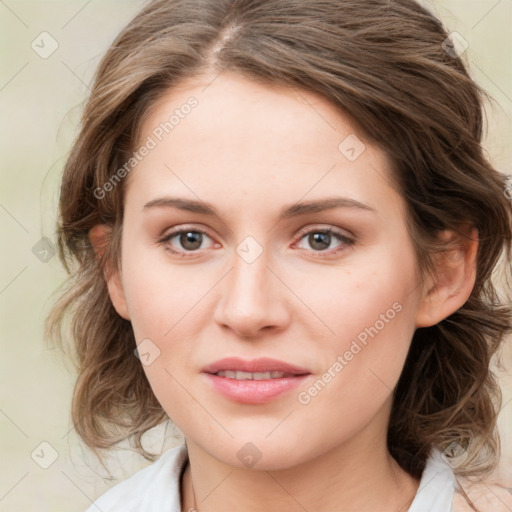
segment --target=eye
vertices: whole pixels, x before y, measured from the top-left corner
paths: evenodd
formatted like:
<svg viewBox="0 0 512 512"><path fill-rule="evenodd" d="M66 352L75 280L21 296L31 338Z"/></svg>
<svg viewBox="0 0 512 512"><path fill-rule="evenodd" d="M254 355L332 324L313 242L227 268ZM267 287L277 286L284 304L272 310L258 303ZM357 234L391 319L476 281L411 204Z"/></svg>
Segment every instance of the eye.
<svg viewBox="0 0 512 512"><path fill-rule="evenodd" d="M178 254L184 256L188 253L195 252L204 247L202 247L205 237L210 238L205 232L200 230L191 228L190 229L182 228L181 229L172 231L161 238L158 239L158 243L165 245L165 249L174 254ZM180 245L176 251L175 246L171 241L176 238L176 243Z"/></svg>
<svg viewBox="0 0 512 512"><path fill-rule="evenodd" d="M164 245L166 250L173 254L185 257L206 248L203 245L205 237L211 239L208 234L201 230L193 228L186 228L181 227L166 234L162 237L158 239L158 243ZM331 255L337 253L354 244L354 240L343 234L331 228L325 229L320 229L311 229L300 234L299 241L305 239L312 249L313 252L322 253L317 256ZM326 250L336 239L340 242L337 247ZM182 247L176 247L177 244ZM172 239L176 239L174 243ZM300 249L309 250L303 248Z"/></svg>
<svg viewBox="0 0 512 512"><path fill-rule="evenodd" d="M301 234L299 240L306 239L307 242L312 248L314 252L319 252L330 255L338 252L342 250L347 246L351 246L355 241L345 235L330 228L327 229L313 229ZM325 249L329 247L334 240L341 242L337 247L326 251Z"/></svg>

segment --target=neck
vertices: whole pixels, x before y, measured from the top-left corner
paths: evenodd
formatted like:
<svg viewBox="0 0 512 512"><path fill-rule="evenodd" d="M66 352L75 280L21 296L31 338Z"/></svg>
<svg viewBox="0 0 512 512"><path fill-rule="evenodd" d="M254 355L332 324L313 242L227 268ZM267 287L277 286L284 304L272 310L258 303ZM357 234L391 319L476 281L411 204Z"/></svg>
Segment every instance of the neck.
<svg viewBox="0 0 512 512"><path fill-rule="evenodd" d="M303 512L310 509L319 512L338 510L346 512L359 512L363 510L378 510L382 512L394 512L407 510L414 499L419 482L401 469L387 450L385 442L352 443L348 445L341 445L313 459L293 467L272 471L238 468L227 465L212 457L193 442L187 441L189 463L183 475L182 488L182 511L211 512L221 510L243 510L249 512L284 510L292 512Z"/></svg>

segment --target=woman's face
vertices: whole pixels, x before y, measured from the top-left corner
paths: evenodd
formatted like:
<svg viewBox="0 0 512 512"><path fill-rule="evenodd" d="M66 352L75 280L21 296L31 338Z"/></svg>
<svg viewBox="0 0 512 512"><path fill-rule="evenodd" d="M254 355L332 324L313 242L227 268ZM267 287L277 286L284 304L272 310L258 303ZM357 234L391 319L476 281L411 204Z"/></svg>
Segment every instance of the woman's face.
<svg viewBox="0 0 512 512"><path fill-rule="evenodd" d="M323 98L308 92L259 85L226 71L212 81L192 81L170 91L145 119L138 146L140 161L128 176L122 241L121 298L113 299L119 313L131 320L144 368L154 393L173 422L182 430L188 441L225 464L273 469L295 466L341 446L380 444L385 438L393 390L401 372L418 318L421 290L412 243L406 228L404 201L390 183L389 163L384 153L365 140L348 119ZM237 358L241 361L215 363L225 358Z"/></svg>

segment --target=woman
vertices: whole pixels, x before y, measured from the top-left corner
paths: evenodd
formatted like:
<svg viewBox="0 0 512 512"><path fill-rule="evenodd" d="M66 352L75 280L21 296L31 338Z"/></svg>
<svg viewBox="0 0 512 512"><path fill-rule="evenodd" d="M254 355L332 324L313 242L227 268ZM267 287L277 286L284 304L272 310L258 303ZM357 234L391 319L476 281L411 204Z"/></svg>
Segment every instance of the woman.
<svg viewBox="0 0 512 512"><path fill-rule="evenodd" d="M487 476L497 463L499 389L489 362L511 327L510 303L500 301L490 277L502 254L509 276L512 221L502 178L482 153L482 92L468 76L456 42L433 15L412 0L280 1L159 1L149 2L117 38L102 61L62 180L59 234L61 258L75 278L48 323L55 334L69 311L80 370L73 400L74 427L91 448L101 451L128 437L147 458L140 436L169 417L187 441L99 498L89 510L216 510L403 511L495 510L493 495L506 507L509 494L498 487L478 487L478 498L467 496L459 480Z"/></svg>

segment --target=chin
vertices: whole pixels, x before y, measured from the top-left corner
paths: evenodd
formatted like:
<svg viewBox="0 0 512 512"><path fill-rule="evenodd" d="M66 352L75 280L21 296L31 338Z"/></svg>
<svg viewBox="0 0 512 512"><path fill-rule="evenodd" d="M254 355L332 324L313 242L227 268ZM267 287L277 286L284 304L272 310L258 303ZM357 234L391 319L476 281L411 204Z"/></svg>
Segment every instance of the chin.
<svg viewBox="0 0 512 512"><path fill-rule="evenodd" d="M313 452L307 453L298 449L297 439L307 439L307 434L300 436L287 433L285 438L277 436L272 440L272 434L268 439L262 438L261 433L257 436L248 435L238 436L223 443L214 443L215 449L208 449L209 454L216 459L227 465L241 469L251 469L263 471L274 471L285 470L301 464L315 458L318 454Z"/></svg>

